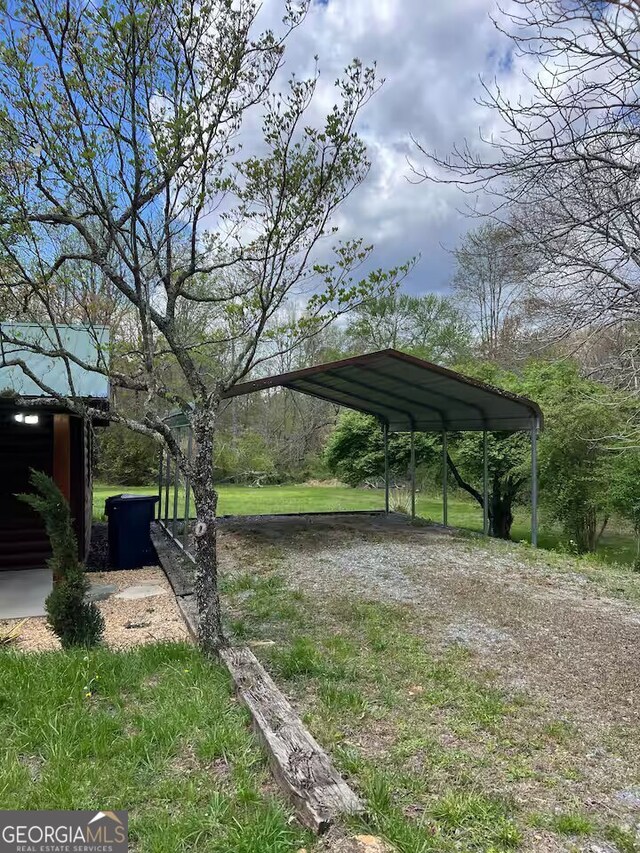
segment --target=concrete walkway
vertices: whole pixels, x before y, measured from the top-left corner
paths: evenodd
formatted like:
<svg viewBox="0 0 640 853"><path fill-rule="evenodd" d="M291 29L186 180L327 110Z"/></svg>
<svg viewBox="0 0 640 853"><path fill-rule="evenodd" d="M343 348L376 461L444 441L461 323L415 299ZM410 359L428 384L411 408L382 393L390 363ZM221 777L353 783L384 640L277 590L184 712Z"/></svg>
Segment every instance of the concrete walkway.
<svg viewBox="0 0 640 853"><path fill-rule="evenodd" d="M20 618L45 615L45 600L52 588L52 574L50 569L25 569L5 571L0 572L0 620Z"/></svg>

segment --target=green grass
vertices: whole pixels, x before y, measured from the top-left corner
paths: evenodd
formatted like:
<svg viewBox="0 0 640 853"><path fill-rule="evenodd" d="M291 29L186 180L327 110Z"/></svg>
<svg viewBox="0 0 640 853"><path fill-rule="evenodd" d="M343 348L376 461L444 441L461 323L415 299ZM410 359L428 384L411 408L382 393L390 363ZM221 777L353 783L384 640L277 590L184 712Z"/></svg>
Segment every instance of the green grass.
<svg viewBox="0 0 640 853"><path fill-rule="evenodd" d="M592 833L594 829L593 822L585 815L581 813L562 813L553 816L551 823L552 828L559 834L569 836L578 835L576 836L588 835Z"/></svg>
<svg viewBox="0 0 640 853"><path fill-rule="evenodd" d="M286 853L298 850L309 839L296 823L290 823L290 811L269 792L273 789L259 751L249 731L245 715L231 699L227 673L184 644L148 646L125 652L106 651L28 654L0 653L0 739L3 755L0 771L0 802L4 809L128 809L131 845L140 853L172 853L204 851L214 853Z"/></svg>
<svg viewBox="0 0 640 853"><path fill-rule="evenodd" d="M384 508L384 494L382 490L318 485L285 485L257 488L224 484L219 487L218 513L222 515L246 515L257 514L362 510L379 510ZM603 561L630 564L634 561L636 545L632 533L623 527L612 524L600 543L598 555ZM482 514L479 506L470 499L455 493L448 498L448 520L450 525L480 532L482 528ZM137 494L157 494L157 486L127 488L96 483L94 487L93 512L95 520L103 517L105 500L108 496L125 492ZM440 497L417 494L417 515L438 522L442 521L442 506ZM565 538L559 530L545 523L543 518L539 534L539 547L555 550L563 548ZM517 508L511 537L515 541L530 541L530 519L525 509ZM179 493L178 516L184 513L184 493ZM173 498L171 494L169 516L173 517Z"/></svg>

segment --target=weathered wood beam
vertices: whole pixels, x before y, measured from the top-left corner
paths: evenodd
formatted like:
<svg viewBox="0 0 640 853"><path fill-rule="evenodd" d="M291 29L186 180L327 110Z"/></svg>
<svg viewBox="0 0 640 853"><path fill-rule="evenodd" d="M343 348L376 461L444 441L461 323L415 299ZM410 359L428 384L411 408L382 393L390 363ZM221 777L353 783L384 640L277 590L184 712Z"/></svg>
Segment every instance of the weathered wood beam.
<svg viewBox="0 0 640 853"><path fill-rule="evenodd" d="M220 658L230 673L241 701L249 710L254 730L265 751L274 776L286 795L292 803L300 821L317 834L327 830L336 817L342 814L361 814L364 810L362 802L339 775L327 755L306 728L292 707L254 655L249 649L228 647L219 651ZM151 535L161 564L174 590L178 604L192 637L197 641L197 615L193 590L194 562L157 526L152 524Z"/></svg>
<svg viewBox="0 0 640 853"><path fill-rule="evenodd" d="M324 833L339 814L361 814L364 810L363 803L336 771L328 756L304 726L292 707L254 655L249 649L228 647L220 651L220 657L227 667L235 683L240 700L248 709L252 718L253 727L265 750L274 776L290 800L301 822L316 833Z"/></svg>

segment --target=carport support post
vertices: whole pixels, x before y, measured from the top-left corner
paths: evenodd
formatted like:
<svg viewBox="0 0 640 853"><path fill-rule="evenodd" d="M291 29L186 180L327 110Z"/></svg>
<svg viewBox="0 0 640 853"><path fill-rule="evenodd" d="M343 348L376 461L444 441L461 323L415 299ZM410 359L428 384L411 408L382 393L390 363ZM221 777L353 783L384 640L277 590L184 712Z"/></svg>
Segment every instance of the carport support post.
<svg viewBox="0 0 640 853"><path fill-rule="evenodd" d="M384 472L385 494L385 512L389 514L389 471L388 448L388 424L384 422L383 427L384 457Z"/></svg>
<svg viewBox="0 0 640 853"><path fill-rule="evenodd" d="M191 487L189 472L185 476L185 500L184 519L183 542L183 548L188 549L189 535L190 500ZM192 455L193 435L191 428L188 428L187 451L187 463L190 467Z"/></svg>
<svg viewBox="0 0 640 853"><path fill-rule="evenodd" d="M411 482L411 516L414 520L416 513L416 481L415 458L415 434L412 428L410 435L410 450Z"/></svg>
<svg viewBox="0 0 640 853"><path fill-rule="evenodd" d="M488 490L488 436L486 428L483 431L483 532L486 537L489 533L489 510L488 503L489 499Z"/></svg>
<svg viewBox="0 0 640 853"><path fill-rule="evenodd" d="M538 531L538 514L537 510L538 496L537 446L537 437L538 425L537 418L534 417L531 430L531 543L533 547L537 547Z"/></svg>
<svg viewBox="0 0 640 853"><path fill-rule="evenodd" d="M176 527L178 512L178 502L179 480L179 465L178 467L177 456L174 462L175 469L174 478L173 512L172 535L176 539Z"/></svg>
<svg viewBox="0 0 640 853"><path fill-rule="evenodd" d="M448 468L448 464L447 459L448 455L447 438L447 431L443 429L442 436L442 478L443 476L442 487L443 513L443 525L448 527L448 492L447 488L448 484L447 480Z"/></svg>
<svg viewBox="0 0 640 853"><path fill-rule="evenodd" d="M164 525L166 529L168 527L169 507L170 473L171 475L171 456L169 451L167 449L166 479L165 484L164 521Z"/></svg>
<svg viewBox="0 0 640 853"><path fill-rule="evenodd" d="M163 485L163 474L164 452L164 448L160 448L159 465L159 473L158 477L159 485L158 516L158 520L161 520L162 516L162 507Z"/></svg>

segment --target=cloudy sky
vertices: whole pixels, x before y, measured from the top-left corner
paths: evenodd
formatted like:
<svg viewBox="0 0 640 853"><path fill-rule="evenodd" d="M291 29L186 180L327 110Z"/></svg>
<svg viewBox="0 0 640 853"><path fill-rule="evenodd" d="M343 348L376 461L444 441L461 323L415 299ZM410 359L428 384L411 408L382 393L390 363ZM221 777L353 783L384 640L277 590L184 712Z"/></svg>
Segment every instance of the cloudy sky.
<svg viewBox="0 0 640 853"><path fill-rule="evenodd" d="M367 180L342 209L339 224L343 235L360 235L376 245L376 266L392 266L420 253L422 260L405 285L412 292L447 291L454 266L449 251L473 223L460 212L470 200L453 187L409 183L408 156L420 163L420 156L410 140L411 133L428 148L446 154L454 143L467 139L475 144L481 133L497 132L496 117L473 101L480 93L480 77L489 82L497 79L503 88L514 92L522 83L522 75L512 57L510 41L495 29L489 14L498 14L494 0L315 0L308 18L288 43L285 72L309 73L318 54L322 81L317 107L324 112L331 103L334 79L354 56L368 63L375 61L385 85L365 109L359 129L368 146L372 169ZM282 0L265 0L260 23L276 23L282 16Z"/></svg>

